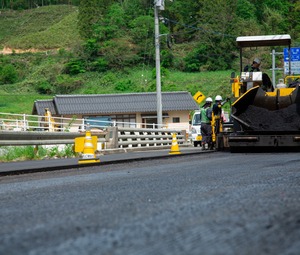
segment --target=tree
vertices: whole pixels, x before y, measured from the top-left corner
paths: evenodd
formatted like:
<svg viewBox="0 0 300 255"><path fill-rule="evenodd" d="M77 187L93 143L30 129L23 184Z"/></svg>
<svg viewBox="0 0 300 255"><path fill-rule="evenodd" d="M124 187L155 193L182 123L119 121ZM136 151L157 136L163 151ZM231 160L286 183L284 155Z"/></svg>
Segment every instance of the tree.
<svg viewBox="0 0 300 255"><path fill-rule="evenodd" d="M253 3L247 0L238 0L237 3L236 13L235 14L240 18L249 22L249 24L252 24L255 19L256 21L256 16L255 14L256 8Z"/></svg>
<svg viewBox="0 0 300 255"><path fill-rule="evenodd" d="M79 32L82 38L86 39L91 38L92 38L93 34L93 29L94 25L98 22L101 17L100 16L100 11L99 7L98 2L97 0L81 0L79 6L78 22Z"/></svg>
<svg viewBox="0 0 300 255"><path fill-rule="evenodd" d="M166 1L166 7L162 14L166 19L167 24L170 29L170 33L175 36L177 42L181 42L188 41L194 38L194 36L197 31L195 27L199 18L199 14L198 11L203 7L202 1L189 0L183 1L175 1L170 3Z"/></svg>
<svg viewBox="0 0 300 255"><path fill-rule="evenodd" d="M264 16L265 16L263 24L264 26L264 33L267 34L278 34L285 33L286 29L285 30L286 25L284 17L280 14L280 12L273 10L270 8L266 6L264 12Z"/></svg>
<svg viewBox="0 0 300 255"><path fill-rule="evenodd" d="M217 0L212 2L209 0L201 0L202 7L198 11L197 27L198 29L195 38L198 42L198 46L199 50L194 52L197 54L201 64L206 66L207 70L230 69L235 55L234 53L236 49L234 42L236 37L236 24L237 18L235 14L235 9L237 5L237 0Z"/></svg>

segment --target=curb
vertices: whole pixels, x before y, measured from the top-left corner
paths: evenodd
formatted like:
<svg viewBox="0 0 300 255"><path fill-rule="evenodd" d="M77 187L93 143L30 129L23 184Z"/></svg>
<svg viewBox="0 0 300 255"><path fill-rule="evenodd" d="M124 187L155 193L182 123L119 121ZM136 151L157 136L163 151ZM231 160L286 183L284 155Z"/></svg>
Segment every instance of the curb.
<svg viewBox="0 0 300 255"><path fill-rule="evenodd" d="M178 154L167 154L163 155L147 156L134 158L120 159L102 162L102 161L94 163L79 164L63 165L51 166L47 167L35 168L28 168L25 170L9 170L5 171L5 170L0 172L0 176L10 176L24 174L42 172L61 170L72 169L77 169L81 168L97 166L106 165L110 165L124 163L132 161L143 161L147 160L160 159L172 157L178 157L192 155L206 153L211 153L216 151L193 151L195 152L190 152ZM120 151L123 152L125 151Z"/></svg>

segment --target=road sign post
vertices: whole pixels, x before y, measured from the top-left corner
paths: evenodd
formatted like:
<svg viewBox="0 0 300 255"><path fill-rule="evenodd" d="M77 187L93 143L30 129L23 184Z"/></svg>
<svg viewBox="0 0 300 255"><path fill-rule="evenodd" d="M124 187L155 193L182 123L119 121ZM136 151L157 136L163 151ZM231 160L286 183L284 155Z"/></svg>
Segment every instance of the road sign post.
<svg viewBox="0 0 300 255"><path fill-rule="evenodd" d="M205 99L205 95L201 92L199 90L198 93L197 91L193 97L195 101L199 104Z"/></svg>

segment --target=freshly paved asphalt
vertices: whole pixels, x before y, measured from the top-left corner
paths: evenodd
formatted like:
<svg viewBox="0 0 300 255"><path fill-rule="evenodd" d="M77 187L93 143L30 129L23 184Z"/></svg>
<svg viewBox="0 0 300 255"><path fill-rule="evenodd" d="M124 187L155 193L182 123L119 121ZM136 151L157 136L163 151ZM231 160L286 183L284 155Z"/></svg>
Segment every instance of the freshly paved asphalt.
<svg viewBox="0 0 300 255"><path fill-rule="evenodd" d="M4 163L0 163L0 176L20 174L36 172L75 168L84 167L88 167L92 164L78 164L79 158L67 158L65 159L52 159L38 160L24 161ZM103 165L119 163L136 160L149 160L155 158L160 158L180 156L202 153L209 153L214 151L202 151L200 147L181 147L180 150L181 154L169 154L170 149L151 150L141 151L104 151L104 155L99 155L100 163L91 163L97 165Z"/></svg>
<svg viewBox="0 0 300 255"><path fill-rule="evenodd" d="M300 247L300 182L299 153L235 153L215 152L182 156L130 162L111 165L93 166L62 171L52 171L29 174L1 177L0 194L0 255L52 255L56 254L79 255L200 255L299 255Z"/></svg>

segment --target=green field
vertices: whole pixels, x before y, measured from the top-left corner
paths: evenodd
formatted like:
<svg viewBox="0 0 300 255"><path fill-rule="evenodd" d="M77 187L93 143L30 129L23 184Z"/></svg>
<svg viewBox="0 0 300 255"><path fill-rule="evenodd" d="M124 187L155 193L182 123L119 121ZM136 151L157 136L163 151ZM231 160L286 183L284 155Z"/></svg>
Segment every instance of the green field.
<svg viewBox="0 0 300 255"><path fill-rule="evenodd" d="M31 48L40 49L49 49L66 47L69 48L73 46L75 42L79 40L79 36L76 25L77 11L77 7L75 7L64 5L54 5L45 7L22 11L15 11L9 10L5 11L1 11L0 22L1 27L0 34L0 48L7 47L21 49L27 49Z"/></svg>
<svg viewBox="0 0 300 255"><path fill-rule="evenodd" d="M174 72L170 71L167 78L162 76L162 91L189 91L192 95L199 91L200 91L206 96L214 97L218 94L222 95L225 98L231 96L231 87L229 82L230 72L226 71L193 73L188 73ZM156 91L156 80L151 77L151 71L137 70L127 75L117 74L106 74L106 78L101 78L93 74L89 74L89 80L85 77L80 78L86 82L79 88L78 93L81 89L86 94L99 94L128 93L139 92ZM11 86L11 91L8 85L1 87L0 85L0 112L13 113L22 113L31 114L33 106L35 100L50 99L55 95L43 95L31 92L31 93L25 92L15 86ZM108 83L105 86L101 83L103 79ZM87 76L88 74L83 75Z"/></svg>

